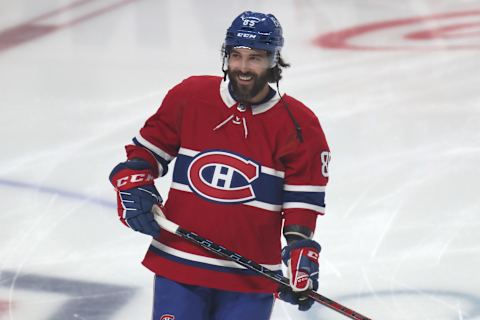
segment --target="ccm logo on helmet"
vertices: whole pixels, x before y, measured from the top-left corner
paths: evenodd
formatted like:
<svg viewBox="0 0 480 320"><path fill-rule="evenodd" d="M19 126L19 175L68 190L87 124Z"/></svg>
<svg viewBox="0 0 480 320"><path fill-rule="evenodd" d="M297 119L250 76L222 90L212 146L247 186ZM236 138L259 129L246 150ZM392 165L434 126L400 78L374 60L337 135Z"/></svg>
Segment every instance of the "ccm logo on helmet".
<svg viewBox="0 0 480 320"><path fill-rule="evenodd" d="M257 163L234 154L223 151L207 151L196 156L190 164L188 170L188 178L191 189L197 194L202 197L212 201L226 203L240 203L255 199L255 195L251 183L259 177L260 167Z"/></svg>
<svg viewBox="0 0 480 320"><path fill-rule="evenodd" d="M255 39L256 37L256 35L247 33L243 33L239 32L238 34L237 32L237 37L252 39Z"/></svg>

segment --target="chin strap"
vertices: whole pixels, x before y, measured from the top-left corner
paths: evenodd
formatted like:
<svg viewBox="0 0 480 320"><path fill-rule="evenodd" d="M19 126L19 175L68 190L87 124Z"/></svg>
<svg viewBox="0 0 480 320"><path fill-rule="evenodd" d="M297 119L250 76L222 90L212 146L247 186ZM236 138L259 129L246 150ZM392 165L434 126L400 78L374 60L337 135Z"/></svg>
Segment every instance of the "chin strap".
<svg viewBox="0 0 480 320"><path fill-rule="evenodd" d="M223 46L222 49L223 58L222 59L222 68L221 68L224 75L223 77L223 81L226 81L227 79L227 77L228 67L225 67L227 64L228 55L226 51L225 50L225 46Z"/></svg>

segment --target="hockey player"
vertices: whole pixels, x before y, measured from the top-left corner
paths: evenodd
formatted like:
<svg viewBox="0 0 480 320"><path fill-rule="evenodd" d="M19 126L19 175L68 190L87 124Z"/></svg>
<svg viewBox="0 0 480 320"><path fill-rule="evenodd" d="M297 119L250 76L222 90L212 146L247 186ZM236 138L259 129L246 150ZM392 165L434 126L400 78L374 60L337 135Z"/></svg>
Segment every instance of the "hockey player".
<svg viewBox="0 0 480 320"><path fill-rule="evenodd" d="M127 161L118 164L109 176L117 192L118 212L122 223L134 230L154 237L142 264L155 273L153 319L199 320L216 319L242 320L247 319L266 320L270 317L277 288L275 283L160 229L151 212L153 204L159 205L168 219L254 261L280 272L282 259L287 266L291 289L276 293L280 298L298 306L300 310L308 310L314 302L298 293L318 286L318 261L320 246L312 239L318 214L323 214L325 189L328 179L329 150L324 134L314 113L299 101L278 91L282 68L287 67L280 54L284 41L280 24L273 15L247 11L235 18L227 31L223 47L223 76L196 76L188 78L170 90L156 113L151 116L130 145L126 146ZM163 204L153 180L166 174L170 162L176 158L168 200ZM282 232L288 245L281 251ZM276 83L276 90L268 83Z"/></svg>

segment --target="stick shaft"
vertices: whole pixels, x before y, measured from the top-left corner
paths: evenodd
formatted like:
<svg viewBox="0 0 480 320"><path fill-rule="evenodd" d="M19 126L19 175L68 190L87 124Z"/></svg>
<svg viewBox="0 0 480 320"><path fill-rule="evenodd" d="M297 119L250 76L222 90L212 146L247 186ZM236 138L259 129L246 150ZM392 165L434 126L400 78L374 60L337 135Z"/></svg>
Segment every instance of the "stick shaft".
<svg viewBox="0 0 480 320"><path fill-rule="evenodd" d="M226 248L181 227L163 217L163 215L158 207L154 206L152 210L156 221L162 229L179 236L207 250L236 263L248 269L256 272L266 277L282 286L290 287L289 279L278 273L265 267ZM304 293L315 301L331 309L342 314L351 319L358 320L371 320L371 319L340 304L312 290L309 290Z"/></svg>

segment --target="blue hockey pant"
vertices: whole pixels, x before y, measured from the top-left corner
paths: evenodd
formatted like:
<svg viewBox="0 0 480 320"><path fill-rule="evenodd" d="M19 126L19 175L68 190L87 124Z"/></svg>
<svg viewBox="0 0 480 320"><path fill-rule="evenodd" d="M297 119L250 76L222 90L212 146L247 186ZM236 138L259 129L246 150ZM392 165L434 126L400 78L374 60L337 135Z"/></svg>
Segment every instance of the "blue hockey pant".
<svg viewBox="0 0 480 320"><path fill-rule="evenodd" d="M274 298L273 294L257 293L242 293L181 284L159 276L155 276L154 293L153 320L243 320L247 319L252 320L269 320L273 308Z"/></svg>

